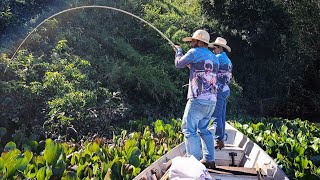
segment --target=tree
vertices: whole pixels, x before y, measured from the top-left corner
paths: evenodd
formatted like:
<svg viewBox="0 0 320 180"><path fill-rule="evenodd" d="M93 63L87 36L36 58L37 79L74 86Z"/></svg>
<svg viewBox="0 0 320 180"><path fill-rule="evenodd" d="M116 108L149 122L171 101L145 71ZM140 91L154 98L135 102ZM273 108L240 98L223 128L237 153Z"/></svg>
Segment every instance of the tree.
<svg viewBox="0 0 320 180"><path fill-rule="evenodd" d="M304 19L312 19L312 22L317 24L319 15L319 5L314 1L306 1L299 3L295 2L294 6L287 6L292 2L288 1L250 0L241 1L227 0L212 0L211 2L203 1L203 6L206 10L208 15L217 20L220 26L219 30L219 34L226 37L233 48L233 52L230 57L234 60L234 70L239 82L243 87L244 96L246 97L252 106L251 113L265 113L265 115L278 115L286 117L301 116L312 113L310 110L316 103L307 103L319 98L316 91L306 89L305 82L310 77L320 77L315 73L309 74L305 77L305 68L311 65L308 61L309 57L301 56L300 49L303 48L298 44L305 44L301 38L303 33L308 33L301 26L301 22L312 30L308 35L313 38L317 39L319 37L311 24ZM304 96L306 91L312 94L313 98ZM308 46L312 48L311 52L320 52L313 46ZM315 62L316 56L311 56L312 62ZM256 109L259 104L260 110Z"/></svg>

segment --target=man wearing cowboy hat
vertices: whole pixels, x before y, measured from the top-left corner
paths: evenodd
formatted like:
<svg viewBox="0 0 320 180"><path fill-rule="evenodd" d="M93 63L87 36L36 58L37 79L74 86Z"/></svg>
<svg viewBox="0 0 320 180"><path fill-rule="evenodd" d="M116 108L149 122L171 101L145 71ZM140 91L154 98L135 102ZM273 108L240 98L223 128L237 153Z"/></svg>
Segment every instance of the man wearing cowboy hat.
<svg viewBox="0 0 320 180"><path fill-rule="evenodd" d="M226 119L226 113L227 99L230 95L230 91L229 84L232 74L232 64L230 60L224 51L225 50L226 50L231 53L231 48L227 45L227 41L223 38L221 37L217 37L214 43L210 43L208 47L213 48L214 53L218 59L219 63L219 68L217 76L218 82L218 88L217 101L215 109L213 115L217 123L216 133L217 139L217 144L216 148L220 149L224 147L225 123Z"/></svg>
<svg viewBox="0 0 320 180"><path fill-rule="evenodd" d="M217 82L216 78L219 66L219 63L216 57L208 48L210 37L209 33L204 30L196 30L192 37L188 37L181 39L185 42L190 42L191 48L184 56L180 46L175 46L176 53L175 58L175 66L178 68L182 68L189 67L190 69L188 93L187 97L188 101L186 105L182 121L182 131L185 138L186 152L188 156L192 155L203 163L208 167L215 168L214 157L214 140L212 135L208 128L210 120L215 108L217 93Z"/></svg>

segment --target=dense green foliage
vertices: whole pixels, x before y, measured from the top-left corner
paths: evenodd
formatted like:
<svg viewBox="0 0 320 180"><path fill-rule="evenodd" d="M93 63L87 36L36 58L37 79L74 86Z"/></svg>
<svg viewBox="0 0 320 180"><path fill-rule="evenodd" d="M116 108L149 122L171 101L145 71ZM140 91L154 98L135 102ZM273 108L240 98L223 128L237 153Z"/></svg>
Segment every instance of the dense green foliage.
<svg viewBox="0 0 320 180"><path fill-rule="evenodd" d="M113 136L113 142L106 142L105 139L96 137L91 141L82 142L78 144L64 143L47 139L38 143L31 137L20 136L20 138L16 138L5 145L3 149L0 149L1 154L0 161L0 179L95 179L132 179L153 162L176 146L182 142L183 137L181 132L179 132L181 124L180 120L171 119L167 124L160 120L155 121L151 127L142 124L142 121L130 121L131 128L136 128L142 131L137 132L130 132L130 135L125 129L118 134ZM0 140L3 135L5 130L0 127ZM138 123L139 127L134 126Z"/></svg>
<svg viewBox="0 0 320 180"><path fill-rule="evenodd" d="M320 129L313 124L307 121L303 121L300 119L290 120L278 118L266 119L262 118L258 119L250 118L245 118L236 120L230 122L236 128L242 132L266 151L270 156L274 158L290 179L318 179L320 176L320 159L319 155L320 141Z"/></svg>
<svg viewBox="0 0 320 180"><path fill-rule="evenodd" d="M42 132L37 130L42 127L46 128L45 135L59 134L64 135L68 126L74 127L77 135L80 136L89 132L110 135L107 131L111 121L122 123L122 119L142 117L170 117L179 116L184 105L185 88L181 88L184 82L180 80L179 75L172 64L173 51L162 44L166 43L152 31L130 16L102 9L88 9L70 12L50 20L30 37L23 46L28 51L21 51L12 62L6 54L2 54L1 60L2 64L0 73L1 83L1 116L5 121L5 125L12 132L16 124L21 124L31 131ZM129 2L121 7L125 9L134 6L139 12L140 2ZM169 50L171 54L166 58L159 55ZM155 51L160 46L165 46L163 52ZM93 129L87 128L98 124L103 125ZM161 104L168 104L162 107Z"/></svg>
<svg viewBox="0 0 320 180"><path fill-rule="evenodd" d="M2 0L0 3L0 51L12 49L12 46L15 46L18 41L28 33L30 27L32 27L40 22L45 19L44 16L49 16L53 12L58 10L57 6L58 7L63 5L65 1L59 0L53 0L55 1L47 0Z"/></svg>
<svg viewBox="0 0 320 180"><path fill-rule="evenodd" d="M215 35L222 35L228 39L233 50L230 55L234 65L234 73L237 80L243 86L243 95L250 103L248 109L251 113L262 114L270 116L274 115L286 117L305 117L316 116L319 112L320 83L319 62L319 45L320 39L319 32L320 22L319 18L320 12L320 8L319 1L315 0L290 1L274 0L245 0L241 1L231 0L213 0L211 1L206 1L203 6L210 17L218 21L218 29L211 28L211 32L215 32Z"/></svg>
<svg viewBox="0 0 320 180"><path fill-rule="evenodd" d="M54 134L53 132L65 134L66 129L55 126L64 125L68 125L73 122L77 124L80 130L92 123L99 123L106 126L99 127L106 132L110 119L115 118L120 115L124 111L120 104L121 99L117 93L113 93L90 79L87 74L93 70L89 62L77 56L69 54L70 50L65 41L60 41L49 57L36 57L25 51L21 52L16 60L9 64L7 71L8 74L16 74L7 83L3 83L2 92L6 95L2 104L2 118L6 126L11 128L10 123L17 124L30 128L29 130L36 132L41 124L47 130L46 134ZM106 114L99 109L112 109L112 113ZM46 58L45 63L42 58Z"/></svg>
<svg viewBox="0 0 320 180"><path fill-rule="evenodd" d="M85 5L105 5L127 10L145 19L154 25L174 42L180 45L182 37L189 36L195 29L204 28L210 32L213 40L216 36L222 36L226 38L233 50L229 55L233 61L235 78L230 106L230 113L241 113L246 112L251 114L278 115L287 117L316 116L319 112L320 106L319 101L319 50L318 46L319 40L319 4L314 0L310 1L306 0L299 2L274 0L244 1L223 0L215 1L190 1L182 0L176 1L162 0L158 1L130 0L107 2L99 0L85 1L71 1L65 2L58 0L53 1L21 0L17 1L1 1L0 29L1 39L0 47L2 56L0 77L2 84L10 83L18 69L13 69L3 72L8 62L4 56L10 57L17 46L15 42L24 37L27 31L50 15L70 7ZM68 54L78 56L90 62L91 70L85 74L89 81L97 82L102 87L121 94L122 106L128 110L126 115L131 117L152 116L180 116L183 108L186 89L182 87L186 82L186 71L177 71L172 64L173 54L171 47L150 27L125 14L98 8L92 9L78 10L64 13L48 21L42 26L24 43L23 48L27 48L36 58L41 57L44 62L50 57L51 53L60 40L67 40L67 45L73 50ZM16 85L0 87L2 92L12 93L19 88L17 84L32 83L19 79ZM12 109L11 113L4 111L6 118L8 113L13 115L11 119L21 118L18 111ZM37 119L42 119L48 115L43 113L35 115ZM16 96L11 94L3 94L1 98L2 102L6 97ZM24 101L18 94L14 102ZM187 44L182 44L184 51L188 48ZM39 103L48 107L48 101ZM32 121L31 117L25 116L26 121ZM29 106L37 106L30 102ZM166 108L159 104L167 104ZM22 110L29 108L21 106Z"/></svg>
<svg viewBox="0 0 320 180"><path fill-rule="evenodd" d="M206 28L212 33L212 37L222 35L227 38L234 51L229 55L234 59L235 69L235 78L243 85L245 98L255 107L256 103L260 103L262 113L286 113L282 115L301 115L314 113L310 107L318 107L316 99L318 99L317 88L318 77L316 59L318 51L315 44L306 45L304 39L310 39L306 42L316 42L317 32L315 28L319 22L317 16L319 8L315 1L296 3L277 1L265 1L260 2L254 1L202 1L198 3L193 1L153 1L149 2L141 1L123 1L126 3L91 1L89 4L106 5L127 9L151 22L176 43L181 43L181 37L188 35L197 28ZM144 27L126 15L115 13L107 13L103 10L88 10L89 12L78 11L74 12L69 12L40 29L44 34L35 34L25 45L31 49L35 48L39 54L46 53L45 49L50 50L47 46L53 48L56 42L69 35L70 45L77 54L100 65L105 54L118 56L143 55L152 52L156 62L163 53L169 51L168 47L161 46L161 39L152 31L146 31ZM38 13L42 18L37 18L37 22L48 14L40 11L46 2L30 1L3 1L3 7L1 19L2 23L2 34L8 34L9 27L15 28L23 26L31 26L25 23L35 15L26 13L27 8L31 7L35 9L33 13ZM56 1L50 12L70 6L89 5L88 2L75 1L68 4ZM279 103L283 104L284 111L270 112ZM162 68L167 69L171 75L176 74L165 63ZM10 43L0 45L5 49L10 49ZM129 53L125 53L121 50L132 47L133 48ZM309 19L305 17L307 11L312 12ZM171 56L163 56L163 59L171 59ZM109 69L100 69L102 74ZM305 70L307 66L313 68ZM137 56L138 59L146 58ZM117 28L105 28L105 26ZM163 97L155 97L159 100ZM297 91L302 93L296 95ZM152 96L157 94L152 92ZM120 32L129 32L124 34ZM307 61L302 59L311 59Z"/></svg>
<svg viewBox="0 0 320 180"><path fill-rule="evenodd" d="M131 179L157 159L177 145L183 140L183 136L180 131L181 121L173 119L166 123L161 120L157 120L149 126L146 125L146 121L130 121L127 128L138 130L134 132L129 132L126 130L119 131L114 134L112 141L106 141L104 138L96 137L88 141L77 143L66 143L59 140L53 141L50 139L38 142L32 136L28 137L24 134L18 133L14 134L12 141L5 145L0 141L1 148L0 167L0 178L13 179L24 179L29 178L46 179L53 178L66 179L70 178L83 179L89 178L100 179ZM232 125L238 129L264 149L282 168L290 179L317 179L320 175L320 161L318 152L320 147L320 129L311 124L307 121L303 121L299 119L291 120L277 118L271 119L257 119L245 117L230 121ZM0 128L0 140L6 132L5 128Z"/></svg>

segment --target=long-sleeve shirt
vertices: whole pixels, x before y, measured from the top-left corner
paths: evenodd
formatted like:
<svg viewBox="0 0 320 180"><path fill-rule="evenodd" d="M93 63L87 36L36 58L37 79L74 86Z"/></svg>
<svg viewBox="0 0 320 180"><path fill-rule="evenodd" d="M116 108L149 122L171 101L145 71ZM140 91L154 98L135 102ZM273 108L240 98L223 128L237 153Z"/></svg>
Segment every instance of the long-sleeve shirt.
<svg viewBox="0 0 320 180"><path fill-rule="evenodd" d="M231 89L229 87L230 80L232 76L232 65L231 61L228 57L225 52L221 52L223 53L216 55L217 58L219 62L219 68L217 76L218 80L218 92L223 92Z"/></svg>
<svg viewBox="0 0 320 180"><path fill-rule="evenodd" d="M189 81L188 92L187 98L189 99L193 98L210 100L211 101L216 101L217 95L217 75L219 67L219 62L214 54L207 48L201 47L191 48L184 56L180 48L176 51L175 60L175 66L178 68L184 68L188 66L190 69Z"/></svg>

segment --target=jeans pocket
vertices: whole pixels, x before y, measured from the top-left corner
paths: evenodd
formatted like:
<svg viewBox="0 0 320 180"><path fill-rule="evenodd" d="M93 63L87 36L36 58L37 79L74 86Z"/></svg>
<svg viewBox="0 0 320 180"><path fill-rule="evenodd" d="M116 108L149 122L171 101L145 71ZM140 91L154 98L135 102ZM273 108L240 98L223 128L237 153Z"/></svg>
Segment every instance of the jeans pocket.
<svg viewBox="0 0 320 180"><path fill-rule="evenodd" d="M191 109L190 114L191 112L192 117L195 117L197 121L202 119L206 117L207 116L210 105L201 103L202 102L197 101L193 101L191 105Z"/></svg>

